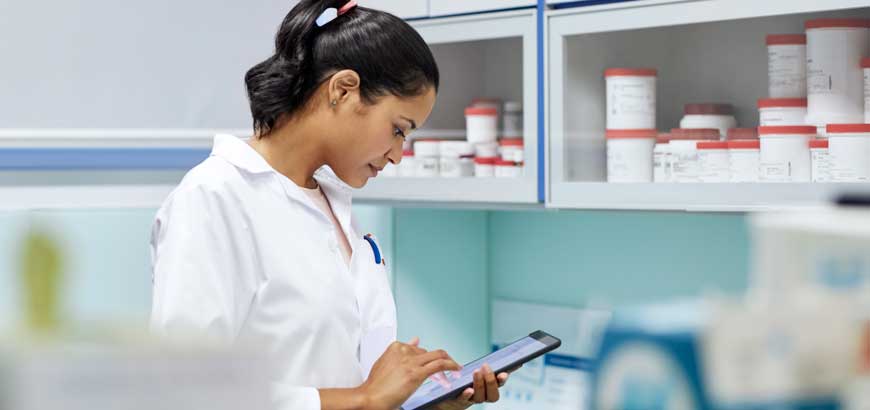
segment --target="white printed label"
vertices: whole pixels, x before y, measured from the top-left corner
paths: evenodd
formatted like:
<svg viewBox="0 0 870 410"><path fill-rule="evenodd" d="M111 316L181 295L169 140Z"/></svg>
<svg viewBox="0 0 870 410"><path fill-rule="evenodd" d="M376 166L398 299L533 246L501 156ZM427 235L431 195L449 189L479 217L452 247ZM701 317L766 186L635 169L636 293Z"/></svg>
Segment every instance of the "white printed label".
<svg viewBox="0 0 870 410"><path fill-rule="evenodd" d="M759 168L762 181L773 182L787 182L791 180L791 162L770 162L768 163L761 163Z"/></svg>
<svg viewBox="0 0 870 410"><path fill-rule="evenodd" d="M831 182L832 164L828 150L818 149L811 150L812 174L812 182Z"/></svg>
<svg viewBox="0 0 870 410"><path fill-rule="evenodd" d="M801 45L785 45L781 46L772 46L768 47L768 58L769 92L771 98L792 98L805 97L807 94L806 47Z"/></svg>

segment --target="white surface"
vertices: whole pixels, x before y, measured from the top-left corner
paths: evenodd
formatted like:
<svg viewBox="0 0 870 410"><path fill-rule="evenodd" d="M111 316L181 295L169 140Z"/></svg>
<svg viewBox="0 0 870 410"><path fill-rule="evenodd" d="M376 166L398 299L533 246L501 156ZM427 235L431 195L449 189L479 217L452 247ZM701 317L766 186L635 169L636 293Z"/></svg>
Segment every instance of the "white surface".
<svg viewBox="0 0 870 410"><path fill-rule="evenodd" d="M615 183L640 183L653 181L653 151L655 144L655 138L625 138L623 139L611 139L607 141L607 164L608 182Z"/></svg>
<svg viewBox="0 0 870 410"><path fill-rule="evenodd" d="M768 98L806 98L807 92L807 77L806 44L799 45L768 45L768 77L769 85Z"/></svg>
<svg viewBox="0 0 870 410"><path fill-rule="evenodd" d="M381 10L388 12L402 18L412 18L427 17L429 14L429 0L366 0L361 5L365 7Z"/></svg>
<svg viewBox="0 0 870 410"><path fill-rule="evenodd" d="M547 126L549 161L548 206L560 208L603 209L654 209L738 211L818 206L845 189L854 192L868 189L866 185L847 186L826 184L760 187L755 184L654 184L612 187L605 184L604 143L605 114L603 69L610 66L652 66L659 70L657 122L661 128L675 125L682 116L683 104L694 101L728 101L735 105L738 122L748 127L757 125L757 101L768 90L765 34L800 32L806 19L818 17L866 16L869 10L864 0L834 0L822 2L811 0L777 1L725 0L676 1L640 0L613 4L549 11L546 18L548 26L547 99L548 115Z"/></svg>
<svg viewBox="0 0 870 410"><path fill-rule="evenodd" d="M501 10L518 7L535 6L537 3L533 0L464 0L460 1L454 0L429 0L430 4L430 12L432 16L440 16L478 12L485 11Z"/></svg>
<svg viewBox="0 0 870 410"><path fill-rule="evenodd" d="M821 28L807 30L808 92L808 110L807 123L819 126L837 123L860 123L863 119L863 74L859 62L865 56L870 55L870 28Z"/></svg>
<svg viewBox="0 0 870 410"><path fill-rule="evenodd" d="M804 125L806 124L807 107L768 107L759 109L759 126L781 126Z"/></svg>
<svg viewBox="0 0 870 410"><path fill-rule="evenodd" d="M808 141L815 136L809 135L761 135L760 140L760 181L765 182L811 182L811 162Z"/></svg>
<svg viewBox="0 0 870 410"><path fill-rule="evenodd" d="M870 134L832 134L828 136L829 142L829 153L832 161L831 168L831 177L834 182L863 182L870 181Z"/></svg>
<svg viewBox="0 0 870 410"><path fill-rule="evenodd" d="M611 130L622 129L656 129L656 76L607 76L606 81L606 101L607 107L606 128Z"/></svg>

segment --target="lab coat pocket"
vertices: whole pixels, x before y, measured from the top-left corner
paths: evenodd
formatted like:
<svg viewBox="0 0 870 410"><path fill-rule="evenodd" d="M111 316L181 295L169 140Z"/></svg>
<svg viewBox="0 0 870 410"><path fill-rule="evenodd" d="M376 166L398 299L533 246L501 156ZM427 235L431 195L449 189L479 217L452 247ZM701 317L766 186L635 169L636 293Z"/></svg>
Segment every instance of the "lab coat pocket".
<svg viewBox="0 0 870 410"><path fill-rule="evenodd" d="M385 265L376 240L371 235L359 241L354 260L357 299L359 304L362 333L362 337L360 349L360 360L364 378L367 376L373 364L396 338L397 327L396 320L396 309Z"/></svg>

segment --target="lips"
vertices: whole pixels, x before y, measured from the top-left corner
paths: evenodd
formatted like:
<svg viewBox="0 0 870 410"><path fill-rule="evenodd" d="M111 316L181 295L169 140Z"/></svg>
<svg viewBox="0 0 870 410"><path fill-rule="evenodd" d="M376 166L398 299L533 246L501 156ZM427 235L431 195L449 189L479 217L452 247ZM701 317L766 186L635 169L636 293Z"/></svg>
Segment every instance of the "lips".
<svg viewBox="0 0 870 410"><path fill-rule="evenodd" d="M383 168L379 168L373 165L369 164L368 166L372 173L372 177L376 177L377 176L379 172L383 170Z"/></svg>

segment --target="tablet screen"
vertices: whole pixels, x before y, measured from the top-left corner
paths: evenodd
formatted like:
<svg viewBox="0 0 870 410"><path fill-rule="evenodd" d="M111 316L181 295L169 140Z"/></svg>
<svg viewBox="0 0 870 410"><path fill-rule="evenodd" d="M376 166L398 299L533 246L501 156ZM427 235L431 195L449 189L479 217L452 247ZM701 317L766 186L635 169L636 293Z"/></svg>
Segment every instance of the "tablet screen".
<svg viewBox="0 0 870 410"><path fill-rule="evenodd" d="M510 365L541 350L547 348L546 344L528 336L489 355L465 365L461 371L458 379L447 371L450 385L446 386L428 379L402 406L402 410L415 410L448 393L459 387L472 383L474 371L482 367L486 363L495 371L506 368Z"/></svg>

